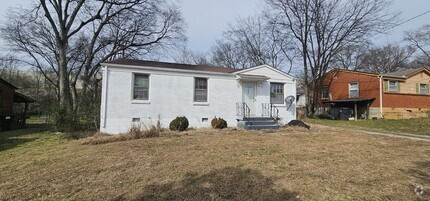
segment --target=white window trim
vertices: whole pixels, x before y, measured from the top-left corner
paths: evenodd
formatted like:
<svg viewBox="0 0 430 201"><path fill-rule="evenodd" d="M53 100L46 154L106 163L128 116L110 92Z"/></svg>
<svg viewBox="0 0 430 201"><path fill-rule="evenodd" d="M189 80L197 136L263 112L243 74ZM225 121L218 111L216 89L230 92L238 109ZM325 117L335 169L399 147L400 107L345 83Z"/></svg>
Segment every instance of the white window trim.
<svg viewBox="0 0 430 201"><path fill-rule="evenodd" d="M419 83L419 94L422 95L429 95L430 93L430 91L429 84L425 83ZM425 94L421 93L421 85L426 85L427 87L427 93Z"/></svg>
<svg viewBox="0 0 430 201"><path fill-rule="evenodd" d="M209 106L209 99L210 95L209 88L209 78L207 77L193 77L193 96L192 98L194 107L195 106ZM199 79L197 78L206 79L207 81L207 94L206 101L204 102L199 102L195 101L195 89L196 79Z"/></svg>
<svg viewBox="0 0 430 201"><path fill-rule="evenodd" d="M349 88L349 96L347 97L352 98L359 98L360 97L359 82L351 82L348 84ZM355 83L357 84L357 96L356 97L352 97L351 94L351 84L352 84Z"/></svg>
<svg viewBox="0 0 430 201"><path fill-rule="evenodd" d="M133 72L132 74L131 91L131 103L134 104L150 104L151 94L151 76L150 74L144 73ZM148 100L146 100L134 99L134 88L135 76L136 74L141 75L147 75L148 77Z"/></svg>
<svg viewBox="0 0 430 201"><path fill-rule="evenodd" d="M321 87L321 99L329 99L330 98L329 87L330 86L324 85ZM323 88L327 88L327 97L324 97Z"/></svg>
<svg viewBox="0 0 430 201"><path fill-rule="evenodd" d="M286 97L286 83L280 82L270 82L269 85L269 91L270 89L269 93L272 93L271 90L271 85L274 84L281 84L282 86L283 92L282 96L283 94L283 101ZM276 106L283 106L285 105L284 101L281 103L272 103L271 100L270 94L269 95L269 99L270 97L269 101L270 103L275 105Z"/></svg>
<svg viewBox="0 0 430 201"><path fill-rule="evenodd" d="M398 89L399 85L399 81L393 80L388 80L388 88L387 86L388 90L386 91L390 92L394 92L395 93L399 92ZM390 82L394 82L396 87L396 90L394 91L392 91L390 87L391 87Z"/></svg>

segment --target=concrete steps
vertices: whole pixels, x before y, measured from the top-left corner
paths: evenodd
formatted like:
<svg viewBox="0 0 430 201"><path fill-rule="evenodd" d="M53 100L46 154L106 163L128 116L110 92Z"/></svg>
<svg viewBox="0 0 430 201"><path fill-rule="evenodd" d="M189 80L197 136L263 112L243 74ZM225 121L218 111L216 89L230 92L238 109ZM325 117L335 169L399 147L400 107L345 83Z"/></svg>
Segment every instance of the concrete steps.
<svg viewBox="0 0 430 201"><path fill-rule="evenodd" d="M280 127L278 123L273 119L269 117L251 117L249 118L244 118L240 120L238 120L238 122L237 126L243 128L247 130L252 130L271 129L277 129Z"/></svg>

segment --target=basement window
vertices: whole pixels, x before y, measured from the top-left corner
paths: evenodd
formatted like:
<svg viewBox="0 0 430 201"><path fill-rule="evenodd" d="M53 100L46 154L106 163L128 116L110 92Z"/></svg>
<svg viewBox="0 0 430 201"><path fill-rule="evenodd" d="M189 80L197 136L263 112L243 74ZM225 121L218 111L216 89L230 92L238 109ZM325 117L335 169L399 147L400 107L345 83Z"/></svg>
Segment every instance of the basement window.
<svg viewBox="0 0 430 201"><path fill-rule="evenodd" d="M202 118L202 122L208 122L208 118Z"/></svg>
<svg viewBox="0 0 430 201"><path fill-rule="evenodd" d="M139 123L140 122L140 118L132 118L132 122L135 123Z"/></svg>

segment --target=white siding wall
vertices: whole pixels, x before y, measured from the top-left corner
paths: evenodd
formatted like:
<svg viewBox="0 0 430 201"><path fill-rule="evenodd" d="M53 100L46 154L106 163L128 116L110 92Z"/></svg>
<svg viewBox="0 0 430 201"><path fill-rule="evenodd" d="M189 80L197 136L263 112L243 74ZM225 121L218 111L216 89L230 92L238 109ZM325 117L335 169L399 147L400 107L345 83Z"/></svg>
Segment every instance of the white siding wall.
<svg viewBox="0 0 430 201"><path fill-rule="evenodd" d="M104 132L113 134L126 132L133 126L132 119L139 118L144 125L156 124L159 116L163 127L168 127L171 120L178 116L186 116L190 123L190 127L210 127L210 121L215 116L224 118L230 127L234 127L237 125L236 116L236 102L242 102L242 90L240 81L237 81L235 75L221 75L174 72L125 68L108 67L108 71L104 73L104 84L102 92L101 119L101 132ZM271 76L274 78L266 82L261 82L257 83L257 102L256 104L257 114L261 114L261 103L270 103L270 82L276 82L285 83L285 96L295 95L296 89L295 82L290 79L286 80L286 77L269 69L259 69L258 72L251 72L249 74ZM133 82L133 73L143 73L149 75L149 101L136 101L132 100ZM203 77L208 78L208 104L194 103L193 99L194 91L194 77ZM286 123L295 118L295 108L294 104L287 112L285 104L277 105L280 110L281 123ZM207 118L208 122L202 122L202 118Z"/></svg>
<svg viewBox="0 0 430 201"><path fill-rule="evenodd" d="M204 74L169 73L158 71L127 70L108 67L108 74L107 93L106 127L103 128L103 119L101 131L109 133L120 133L125 132L133 126L132 122L132 118L140 118L142 123L146 125L156 124L159 116L163 127L168 127L171 120L178 116L185 116L189 119L190 127L210 127L210 121L215 116L224 118L227 122L229 126L236 126L236 102L241 101L241 90L240 86L233 75L227 76L210 75ZM149 94L149 101L132 101L132 89L133 73L142 73L149 74L150 85ZM194 77L204 77L208 78L208 103L193 103L194 87ZM202 122L202 118L208 118L208 122ZM105 104L101 103L103 108ZM104 117L102 108L102 117Z"/></svg>

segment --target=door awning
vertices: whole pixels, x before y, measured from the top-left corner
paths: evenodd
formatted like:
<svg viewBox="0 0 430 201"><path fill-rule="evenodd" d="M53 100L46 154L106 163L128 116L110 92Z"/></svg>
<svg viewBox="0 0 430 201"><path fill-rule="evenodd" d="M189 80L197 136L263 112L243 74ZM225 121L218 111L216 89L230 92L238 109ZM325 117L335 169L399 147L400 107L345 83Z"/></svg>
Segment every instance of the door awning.
<svg viewBox="0 0 430 201"><path fill-rule="evenodd" d="M261 75L253 75L245 74L247 75L243 74L238 74L237 77L238 80L243 81L266 81L270 79L269 77Z"/></svg>

